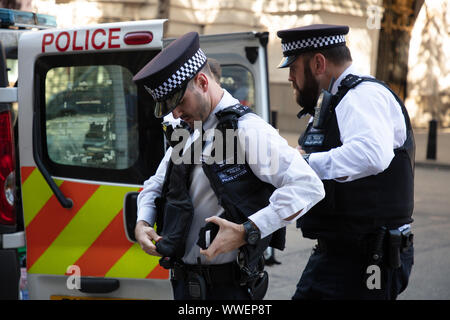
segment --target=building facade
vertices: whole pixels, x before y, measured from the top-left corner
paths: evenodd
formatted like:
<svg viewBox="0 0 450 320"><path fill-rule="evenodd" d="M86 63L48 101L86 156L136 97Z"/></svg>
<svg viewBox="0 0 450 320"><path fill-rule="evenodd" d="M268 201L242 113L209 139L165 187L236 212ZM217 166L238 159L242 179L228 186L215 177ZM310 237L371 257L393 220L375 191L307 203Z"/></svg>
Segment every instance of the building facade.
<svg viewBox="0 0 450 320"><path fill-rule="evenodd" d="M294 100L291 87L288 81L288 70L276 68L282 56L280 39L275 35L278 30L314 23L345 24L350 26L350 31L346 38L351 51L354 62L358 70L365 74L377 75L379 48L380 30L386 25L383 19L384 10L390 6L400 6L412 1L355 0L349 1L327 0L159 0L115 0L111 1L97 0L19 0L22 9L55 15L60 27L97 23L162 18L169 19L166 23L165 37L176 37L188 31L196 31L202 34L224 33L255 30L254 31L269 31L268 56L271 108L278 112L278 127L283 131L299 132L304 126L306 119L300 121L296 116L299 110ZM424 125L424 119L429 119L422 113L427 112L423 105L427 104L422 96L420 85L413 85L414 89L409 88L414 81L409 75L408 80L408 90L403 90L414 97L407 96L408 108L411 108L414 124ZM446 1L426 1L437 3ZM429 97L429 92L422 95ZM437 112L442 113L442 107ZM414 69L410 64L409 68Z"/></svg>

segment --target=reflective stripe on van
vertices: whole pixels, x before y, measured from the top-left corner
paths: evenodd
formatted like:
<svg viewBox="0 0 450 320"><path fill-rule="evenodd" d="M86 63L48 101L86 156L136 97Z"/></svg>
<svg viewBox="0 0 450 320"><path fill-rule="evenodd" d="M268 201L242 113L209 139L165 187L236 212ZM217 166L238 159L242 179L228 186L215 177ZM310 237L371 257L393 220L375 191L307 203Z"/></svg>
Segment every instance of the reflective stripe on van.
<svg viewBox="0 0 450 320"><path fill-rule="evenodd" d="M127 239L123 222L123 198L127 192L138 191L140 188L107 185L87 184L78 182L55 180L57 184L65 195L73 200L74 204L73 208L67 209L62 208L45 181L39 170L34 167L21 167L24 216L27 242L27 268L29 273L60 275L67 275L68 267L75 265L80 268L81 276L152 279L168 279L169 275L168 271L160 267L158 262L159 258L146 254L137 243L132 243Z"/></svg>

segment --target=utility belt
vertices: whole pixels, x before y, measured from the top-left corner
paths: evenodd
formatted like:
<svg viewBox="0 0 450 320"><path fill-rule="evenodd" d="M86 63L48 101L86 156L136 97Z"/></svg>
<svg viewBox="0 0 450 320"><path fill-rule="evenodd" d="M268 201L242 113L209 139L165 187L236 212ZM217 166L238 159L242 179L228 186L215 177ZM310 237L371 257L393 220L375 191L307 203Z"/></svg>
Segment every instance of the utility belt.
<svg viewBox="0 0 450 320"><path fill-rule="evenodd" d="M223 285L233 283L238 283L239 279L239 268L236 262L227 263L216 265L202 265L176 264L171 270L171 280L180 280L184 281L189 280L193 273L201 277L205 280L205 284L211 287Z"/></svg>
<svg viewBox="0 0 450 320"><path fill-rule="evenodd" d="M250 298L253 300L262 300L268 288L268 272L262 271L253 279L243 276L242 269L237 262L233 262L217 265L205 265L197 264L193 265L176 262L171 269L171 280L182 280L188 288L191 299L205 300L207 288L213 288L232 284L237 286L241 286L246 288Z"/></svg>
<svg viewBox="0 0 450 320"><path fill-rule="evenodd" d="M338 239L318 238L315 249L322 253L333 255L352 256L359 256L367 259L368 263L378 265L382 263L386 266L395 269L401 266L400 254L409 248L413 245L413 235L409 227L401 231L398 229L389 230L382 226L377 233L355 238Z"/></svg>

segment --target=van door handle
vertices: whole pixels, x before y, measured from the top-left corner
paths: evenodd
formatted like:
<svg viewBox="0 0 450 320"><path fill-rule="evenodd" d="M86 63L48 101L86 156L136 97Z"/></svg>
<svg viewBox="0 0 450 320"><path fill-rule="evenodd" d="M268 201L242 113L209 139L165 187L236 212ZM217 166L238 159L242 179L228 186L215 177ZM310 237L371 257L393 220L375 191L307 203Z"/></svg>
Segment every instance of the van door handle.
<svg viewBox="0 0 450 320"><path fill-rule="evenodd" d="M84 293L108 293L112 292L116 290L120 287L120 283L118 279L91 278L85 277L81 277L80 282L80 288L78 290Z"/></svg>

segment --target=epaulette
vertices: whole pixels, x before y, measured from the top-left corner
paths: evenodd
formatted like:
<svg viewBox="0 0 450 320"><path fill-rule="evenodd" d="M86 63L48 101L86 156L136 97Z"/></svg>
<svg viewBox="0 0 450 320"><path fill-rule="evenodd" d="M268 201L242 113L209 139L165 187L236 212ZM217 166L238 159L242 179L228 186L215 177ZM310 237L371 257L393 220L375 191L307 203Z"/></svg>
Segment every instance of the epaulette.
<svg viewBox="0 0 450 320"><path fill-rule="evenodd" d="M338 90L335 96L335 100L336 106L340 101L350 89L352 89L361 83L365 81L374 82L384 86L385 87L392 92L392 90L383 82L375 78L369 77L364 77L351 74L348 74L341 82L338 88ZM396 96L395 93L394 96Z"/></svg>
<svg viewBox="0 0 450 320"><path fill-rule="evenodd" d="M216 115L219 119L223 116L227 115L228 114L234 114L239 117L238 118L244 115L245 114L253 112L250 107L239 104L236 104L236 105L225 108L220 111L216 113Z"/></svg>
<svg viewBox="0 0 450 320"><path fill-rule="evenodd" d="M348 74L341 82L338 88L338 90L341 90L341 87L344 88L350 89L353 88L359 84L364 81L364 78L356 75L350 74Z"/></svg>
<svg viewBox="0 0 450 320"><path fill-rule="evenodd" d="M221 110L216 113L216 117L219 119L219 123L218 127L226 125L226 129L237 129L237 120L244 115L248 113L253 113L252 109L250 107L239 104L236 104L236 105L225 108Z"/></svg>

